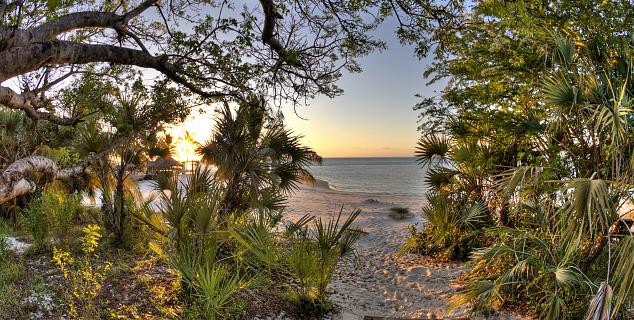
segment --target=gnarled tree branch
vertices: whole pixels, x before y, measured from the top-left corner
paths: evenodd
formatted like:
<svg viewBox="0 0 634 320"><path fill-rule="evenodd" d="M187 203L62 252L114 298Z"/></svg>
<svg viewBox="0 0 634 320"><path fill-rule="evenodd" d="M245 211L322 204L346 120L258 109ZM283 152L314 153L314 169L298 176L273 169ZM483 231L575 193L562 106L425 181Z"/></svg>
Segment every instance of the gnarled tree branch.
<svg viewBox="0 0 634 320"><path fill-rule="evenodd" d="M68 126L77 124L81 119L61 117L49 112L41 111L37 110L38 98L32 94L19 94L7 87L0 86L0 104L12 109L23 110L28 117L34 120L46 120L56 124Z"/></svg>
<svg viewBox="0 0 634 320"><path fill-rule="evenodd" d="M160 0L147 0L135 8L122 15L109 12L91 11L71 13L60 17L60 18L46 22L31 30L22 29L0 28L0 51L18 47L22 47L32 43L45 42L56 39L58 35L75 30L83 28L113 28L124 25L133 18L139 15L153 5L154 5Z"/></svg>
<svg viewBox="0 0 634 320"><path fill-rule="evenodd" d="M128 142L132 137L129 136L120 138L107 148L101 152L91 157L77 165L62 169L58 169L54 161L47 157L36 155L18 160L9 165L0 176L0 205L11 200L29 193L35 191L36 187L35 183L29 179L30 174L39 173L44 173L49 180L68 179L82 174L89 166L97 161L106 157L116 148Z"/></svg>

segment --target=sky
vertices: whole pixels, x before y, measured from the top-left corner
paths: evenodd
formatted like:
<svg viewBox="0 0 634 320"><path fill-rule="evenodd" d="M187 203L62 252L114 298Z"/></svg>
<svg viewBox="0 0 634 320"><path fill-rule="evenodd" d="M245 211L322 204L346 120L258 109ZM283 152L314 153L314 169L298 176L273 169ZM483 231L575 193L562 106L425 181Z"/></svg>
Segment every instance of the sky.
<svg viewBox="0 0 634 320"><path fill-rule="evenodd" d="M322 96L315 99L306 107L298 108L298 115L309 120L302 120L294 114L292 108L283 109L288 125L296 132L304 135L304 142L324 157L379 157L412 156L417 142L420 136L417 130L417 113L412 108L421 99L414 96L419 93L425 96L437 95L442 86L437 83L428 88L422 74L430 60L420 60L414 56L414 48L400 45L394 34L395 25L383 25L377 35L388 43L388 49L382 52L377 52L360 60L364 72L352 74L346 73L339 82L339 86L344 90L344 94L332 99Z"/></svg>
<svg viewBox="0 0 634 320"><path fill-rule="evenodd" d="M419 136L417 129L417 113L411 109L420 99L415 97L416 93L425 96L438 95L443 83L434 84L431 88L425 85L426 81L422 75L425 68L432 60L419 60L414 54L414 48L400 45L394 33L395 25L388 22L377 29L377 36L387 42L389 48L381 52L376 52L359 60L364 71L360 73L344 73L338 84L344 91L343 95L333 98L321 96L309 102L309 106L299 106L295 115L292 107L282 107L287 125L296 133L303 135L303 142L314 149L323 157L380 157L413 156L414 149ZM213 125L213 113L202 115L197 115L183 124L173 128L172 133L176 139L183 136L185 130L189 131L196 141L202 142L207 139Z"/></svg>

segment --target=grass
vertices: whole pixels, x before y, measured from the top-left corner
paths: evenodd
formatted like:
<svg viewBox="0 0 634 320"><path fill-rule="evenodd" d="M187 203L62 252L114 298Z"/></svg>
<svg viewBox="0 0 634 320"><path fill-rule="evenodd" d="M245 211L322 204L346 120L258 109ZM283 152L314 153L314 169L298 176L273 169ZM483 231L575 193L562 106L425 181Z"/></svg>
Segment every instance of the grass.
<svg viewBox="0 0 634 320"><path fill-rule="evenodd" d="M397 207L392 207L388 209L389 213L387 214L392 218L398 220L405 219L409 218L413 216L410 212L408 208L402 207Z"/></svg>
<svg viewBox="0 0 634 320"><path fill-rule="evenodd" d="M14 314L20 307L25 294L24 290L21 286L25 275L24 270L20 262L15 260L11 256L0 258L0 319L2 319L4 315Z"/></svg>

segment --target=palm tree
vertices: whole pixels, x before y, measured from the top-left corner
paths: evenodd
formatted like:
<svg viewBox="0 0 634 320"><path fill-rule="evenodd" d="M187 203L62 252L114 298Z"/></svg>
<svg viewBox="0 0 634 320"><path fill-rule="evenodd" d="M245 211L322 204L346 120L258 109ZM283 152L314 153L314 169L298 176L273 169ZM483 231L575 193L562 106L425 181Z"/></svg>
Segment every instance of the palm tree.
<svg viewBox="0 0 634 320"><path fill-rule="evenodd" d="M118 246L127 245L125 237L130 225L130 207L132 203L140 204L142 197L138 186L130 174L131 170L138 167L145 160L144 151L140 144L135 141L131 141L125 144L116 147L108 158L97 160L87 172L84 187L88 189L90 194L94 195L96 189L101 191L102 211L102 220L107 230L114 236L113 243ZM108 132L103 132L95 122L88 122L81 129L75 149L82 156L101 152L113 144L114 135Z"/></svg>
<svg viewBox="0 0 634 320"><path fill-rule="evenodd" d="M599 44L589 44L553 33L552 71L544 75L541 91L541 106L549 116L542 123L540 132L533 137L529 151L540 150L537 160L491 177L497 180L497 196L509 202L511 212L524 221L514 229L497 227L486 232L494 241L493 245L475 253L474 270L466 277L469 286L457 296L457 303L470 301L477 305L493 305L494 300L539 297L538 304L546 319L581 318L599 320L620 317L634 298L634 237L621 209L626 202L632 203L634 161L634 121L632 109L634 90L634 56L629 38L600 44L605 47L598 51Z"/></svg>
<svg viewBox="0 0 634 320"><path fill-rule="evenodd" d="M197 151L204 163L216 166L215 178L227 189L224 202L224 213L228 214L255 206L276 210L280 209L285 195L297 188L300 181L314 182L314 178L307 169L310 164L321 164L321 158L314 150L301 144L301 137L285 127L280 117L271 117L267 109L266 102L261 98L252 98L240 104L233 114L229 105L225 104L219 114L211 139L200 145Z"/></svg>
<svg viewBox="0 0 634 320"><path fill-rule="evenodd" d="M192 152L195 151L194 148L198 143L197 142L192 136L189 131L185 131L184 136L177 139L182 146L184 154L185 152L186 158L185 171L187 171L187 164L190 164L190 170L193 170L192 166L194 165L190 163L190 158L189 158Z"/></svg>

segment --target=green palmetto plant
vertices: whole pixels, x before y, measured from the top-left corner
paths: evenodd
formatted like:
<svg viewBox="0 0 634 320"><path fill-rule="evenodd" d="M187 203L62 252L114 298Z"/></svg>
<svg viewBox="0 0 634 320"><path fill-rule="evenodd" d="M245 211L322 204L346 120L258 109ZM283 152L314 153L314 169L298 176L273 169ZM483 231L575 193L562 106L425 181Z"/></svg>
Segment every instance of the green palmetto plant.
<svg viewBox="0 0 634 320"><path fill-rule="evenodd" d="M98 189L101 193L101 202L102 220L106 228L113 236L113 244L119 246L129 246L133 231L130 216L134 206L142 206L143 198L136 181L132 177L131 173L142 165L146 159L143 148L140 141L131 140L126 143L115 147L107 158L96 160L86 173L82 180L77 183L80 189L86 189L90 197L94 199ZM85 157L102 152L111 147L117 137L113 133L102 130L96 121L89 121L80 128L74 148L80 156Z"/></svg>
<svg viewBox="0 0 634 320"><path fill-rule="evenodd" d="M342 222L343 206L337 216L325 221L320 218L310 220L306 219L299 222L305 225L303 227L291 226L292 230L288 239L290 246L285 254L286 262L290 276L297 281L298 285L292 288L296 300L302 305L323 309L328 307L327 301L326 290L338 265L342 261L351 261L356 257L355 245L363 231L352 228L352 224L361 212L360 210L355 210ZM309 225L312 220L312 227Z"/></svg>
<svg viewBox="0 0 634 320"><path fill-rule="evenodd" d="M245 289L263 285L265 277L262 272L251 267L240 258L241 254L231 244L232 239L225 225L221 224L221 213L225 191L217 185L210 170L200 166L182 182L177 175L165 175L157 179L155 186L159 195L159 206L154 208L148 201L143 210L136 213L136 218L154 233L150 248L165 259L180 274L184 288L204 317L208 319L214 319L225 314L225 310L235 302L235 293ZM252 234L246 226L242 231L246 234Z"/></svg>
<svg viewBox="0 0 634 320"><path fill-rule="evenodd" d="M558 241L553 237L528 231L499 227L488 230L489 236L498 238L496 245L476 251L473 255L474 267L468 274L469 279L467 288L451 298L451 303L454 308L469 303L478 308L494 308L503 304L506 300L523 299L537 311L543 319L560 319L575 315L581 317L585 300L596 286L575 264L578 252L570 248L571 243Z"/></svg>
<svg viewBox="0 0 634 320"><path fill-rule="evenodd" d="M311 149L301 144L301 137L285 127L281 119L270 116L265 101L259 98L252 98L242 104L233 112L227 103L220 112L211 139L198 147L197 152L202 156L202 162L213 165L217 168L215 176L226 188L225 207L226 216L232 212L255 206L271 209L280 209L285 197L280 196L295 189L300 181L315 181L308 169L309 164L321 163L321 158Z"/></svg>
<svg viewBox="0 0 634 320"><path fill-rule="evenodd" d="M423 207L422 214L427 223L424 229L420 232L411 227L412 236L401 249L401 253L411 251L427 254L438 254L455 259L466 258L472 246L477 246L479 241L471 242L477 239L482 227L490 222L489 209L482 199L487 190L486 177L488 170L488 164L473 159L480 156L487 147L461 139L455 139L445 135L434 135L421 138L417 145L416 156L419 164L426 169L424 181L430 191L425 196L428 204Z"/></svg>
<svg viewBox="0 0 634 320"><path fill-rule="evenodd" d="M417 144L416 150L415 154L419 163L424 166L428 166L432 164L434 160L443 163L448 162L451 156L451 150L452 142L451 138L447 136L431 135L421 138Z"/></svg>
<svg viewBox="0 0 634 320"><path fill-rule="evenodd" d="M624 231L623 206L632 201L632 138L634 134L632 123L631 97L634 90L631 44L627 41L606 44L609 48L609 54L597 53L595 45L554 35L552 60L553 70L545 74L541 90L544 107L552 117L543 127L540 139L551 144L546 150L554 145L561 148L557 155L540 165L517 167L494 176L498 196L506 202L512 214L523 216L522 222L515 229L497 228L487 231L488 238L495 244L474 254L475 269L466 277L467 289L454 298L456 303L471 301L477 306L492 308L514 300L530 306L545 319L582 318L596 320L625 318L626 309L634 300L634 253L631 231Z"/></svg>
<svg viewBox="0 0 634 320"><path fill-rule="evenodd" d="M426 222L425 229L419 233L414 232L411 238L401 248L400 252L412 251L424 254L439 255L454 259L463 259L468 253L472 246L477 246L477 241L487 220L486 212L487 208L483 203L475 202L468 206L456 207L457 202L442 194L427 193L426 197L428 202L422 209L422 215Z"/></svg>
<svg viewBox="0 0 634 320"><path fill-rule="evenodd" d="M241 248L239 255L244 262L251 267L266 271L274 278L279 278L289 286L292 299L302 308L308 310L327 311L331 307L327 299L327 287L330 283L337 267L343 262L350 262L356 259L355 245L363 231L353 228L352 224L361 212L357 209L350 213L344 220L343 206L336 216L326 221L306 215L294 223L287 224L283 232L273 233L271 219L265 214L260 213L251 215L250 219L236 223L233 227L232 234Z"/></svg>

